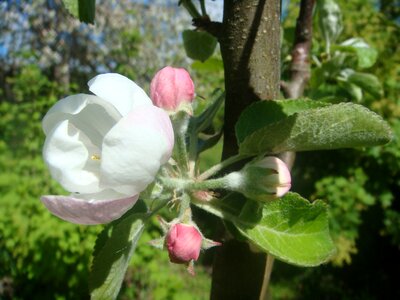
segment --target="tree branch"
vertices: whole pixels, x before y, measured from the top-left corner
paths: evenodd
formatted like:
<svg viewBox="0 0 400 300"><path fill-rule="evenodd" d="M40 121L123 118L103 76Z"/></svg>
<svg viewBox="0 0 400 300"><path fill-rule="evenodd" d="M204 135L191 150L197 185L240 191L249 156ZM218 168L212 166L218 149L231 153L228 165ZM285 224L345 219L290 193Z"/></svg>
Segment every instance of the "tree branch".
<svg viewBox="0 0 400 300"><path fill-rule="evenodd" d="M209 33L218 39L221 37L222 23L218 22L211 21L209 17L207 16L203 16L199 18L194 18L192 22L193 26L194 26L205 31Z"/></svg>
<svg viewBox="0 0 400 300"><path fill-rule="evenodd" d="M291 73L289 82L281 82L281 88L286 98L298 98L303 95L304 89L310 78L310 53L312 41L312 25L313 9L315 4L315 0L301 0L299 16L297 20L296 27L294 45L291 53L292 55L292 60L290 69Z"/></svg>

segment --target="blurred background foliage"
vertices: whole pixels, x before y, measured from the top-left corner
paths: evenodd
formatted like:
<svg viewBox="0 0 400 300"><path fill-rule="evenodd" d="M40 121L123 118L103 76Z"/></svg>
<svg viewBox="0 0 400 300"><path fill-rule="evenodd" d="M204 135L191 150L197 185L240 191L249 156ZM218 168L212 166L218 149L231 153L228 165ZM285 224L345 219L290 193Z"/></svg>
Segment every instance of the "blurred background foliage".
<svg viewBox="0 0 400 300"><path fill-rule="evenodd" d="M205 62L194 62L186 58L181 41L181 32L190 25L190 18L177 6L145 4L122 0L115 3L103 0L97 1L96 26L82 24L70 17L59 0L37 0L21 5L20 1L0 1L0 281L0 299L88 299L87 278L91 252L100 226L81 226L70 224L50 215L39 201L40 195L64 192L49 176L40 156L44 138L41 128L41 119L52 104L68 94L87 91L86 82L99 72L119 72L133 79L147 90L153 74L166 64L188 68L195 80L198 108L205 107L214 89L223 87L222 61L217 53ZM316 268L298 268L277 262L272 277L271 295L275 299L377 299L400 297L395 277L389 275L398 273L400 242L400 209L398 196L400 188L400 51L399 2L395 0L369 1L355 0L351 1L339 0L343 18L343 30L328 55L317 20L314 27L312 77L306 96L323 101L352 101L360 103L379 113L390 122L397 137L388 146L365 149L298 153L294 173L294 190L311 199L322 199L330 205L332 234L339 251L329 264ZM212 251L208 252L196 266L197 277L191 278L181 266L171 265L166 253L150 247L147 242L161 235L157 222L153 219L140 241L119 299L207 299L209 294ZM283 21L282 58L282 78L287 76L295 22L298 11L298 1L291 1ZM360 53L342 43L352 38L362 38L370 50ZM218 162L221 145L203 154L204 168ZM201 228L204 218L213 219L203 213L196 213ZM212 236L213 228L204 228L206 236ZM221 127L221 115L214 126ZM175 5L177 1L166 1Z"/></svg>

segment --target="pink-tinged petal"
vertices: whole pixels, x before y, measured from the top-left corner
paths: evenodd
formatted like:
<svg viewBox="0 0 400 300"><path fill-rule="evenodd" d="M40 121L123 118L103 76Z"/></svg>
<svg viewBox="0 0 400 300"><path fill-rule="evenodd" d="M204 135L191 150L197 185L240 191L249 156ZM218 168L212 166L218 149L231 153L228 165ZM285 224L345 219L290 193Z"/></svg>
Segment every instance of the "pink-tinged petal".
<svg viewBox="0 0 400 300"><path fill-rule="evenodd" d="M179 102L185 101L186 102L191 102L194 98L194 84L189 74L185 69L181 68L177 68L176 70L175 68L175 81L178 87L179 87L177 93L177 98Z"/></svg>
<svg viewBox="0 0 400 300"><path fill-rule="evenodd" d="M177 110L182 104L192 102L194 95L194 84L188 72L182 68L175 68L167 66L156 73L156 74L152 80L150 87L150 92L151 98L154 104L155 105L169 111Z"/></svg>
<svg viewBox="0 0 400 300"><path fill-rule="evenodd" d="M244 168L240 171L231 173L225 176L228 188L232 190L237 191L243 194L247 197L254 200L265 201L280 197L286 194L291 189L291 177L289 169L283 161L276 157L266 157L264 158L255 160L246 164Z"/></svg>
<svg viewBox="0 0 400 300"><path fill-rule="evenodd" d="M260 161L258 165L263 167L269 169L275 170L276 175L270 175L275 183L276 187L275 188L276 197L281 197L289 191L291 187L291 175L289 170L286 164L281 160L279 158L270 156L271 157L266 157Z"/></svg>
<svg viewBox="0 0 400 300"><path fill-rule="evenodd" d="M145 92L135 83L131 80L124 76L116 73L105 73L107 74L102 74L95 77L88 82L89 90L101 98L115 106L122 116L126 115L135 107L143 105L150 105L152 102Z"/></svg>
<svg viewBox="0 0 400 300"><path fill-rule="evenodd" d="M41 197L41 200L51 213L62 219L77 224L92 225L108 223L119 218L132 207L138 199L138 195L133 196L128 198L107 200L83 200L69 196L47 195Z"/></svg>
<svg viewBox="0 0 400 300"><path fill-rule="evenodd" d="M166 140L168 145L166 157L163 159L162 164L168 161L171 155L173 149L174 143L174 134L172 124L170 119L167 113L163 110L155 106L143 106L132 112L127 117L128 123L143 127L147 128L151 128L161 133Z"/></svg>
<svg viewBox="0 0 400 300"><path fill-rule="evenodd" d="M288 191L289 193L290 187L291 189L291 184L289 183L285 184L281 184L283 185L277 187L276 190L276 197L280 197L284 196Z"/></svg>
<svg viewBox="0 0 400 300"><path fill-rule="evenodd" d="M174 141L172 126L168 116L163 110L152 105L150 106L141 106L131 112L113 127L105 137L102 148L101 173L101 181L102 186L112 188L121 193L126 194L137 194L144 190L154 179L161 165L167 162L171 155Z"/></svg>

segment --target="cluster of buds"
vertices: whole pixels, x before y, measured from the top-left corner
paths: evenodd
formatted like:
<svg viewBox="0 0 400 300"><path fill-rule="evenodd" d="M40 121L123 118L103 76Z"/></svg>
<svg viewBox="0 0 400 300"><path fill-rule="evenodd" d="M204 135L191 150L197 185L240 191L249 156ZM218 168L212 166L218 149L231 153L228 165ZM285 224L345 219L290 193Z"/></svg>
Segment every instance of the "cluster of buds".
<svg viewBox="0 0 400 300"><path fill-rule="evenodd" d="M119 74L102 74L89 81L89 89L96 95L74 95L61 100L48 112L43 121L44 130L47 136L43 154L52 175L68 190L72 192L71 196L44 195L41 199L51 212L63 219L80 224L93 224L106 223L118 218L134 205L143 191L154 181L162 165L167 164L176 142L177 164L189 166L196 154L191 151L187 154L186 135L194 97L194 84L188 72L183 68L164 67L154 76L150 88L151 99L134 82ZM179 178L171 189L180 190L182 196L180 216L169 223L159 219L165 235L161 238L150 243L155 246L167 249L171 263L187 265L189 273L194 274L193 265L198 259L201 251L221 244L205 238L191 217L189 192L198 199L208 201L214 197L212 189L224 188L242 193L250 199L263 201L282 196L291 188L291 176L286 164L276 157L266 157L248 163L241 171L231 173L219 179L203 180L194 181L194 168L187 168L184 178ZM92 122L86 122L89 113L93 118ZM106 125L94 121L106 119ZM218 108L218 104L213 110L215 115ZM212 119L212 112L206 116Z"/></svg>
<svg viewBox="0 0 400 300"><path fill-rule="evenodd" d="M160 223L164 233L164 237L151 242L152 245L161 248L166 248L171 262L177 264L182 264L186 265L190 274L194 275L194 262L198 260L201 250L220 245L220 243L204 238L199 229L191 220L191 215L189 211L189 215L176 219L169 223L160 218ZM194 84L188 72L182 68L175 68L167 66L156 73L151 82L150 89L150 95L154 105L164 109L172 116L180 112L184 112L188 115L192 115L192 102L194 98ZM179 134L180 130L176 128L175 134ZM177 123L179 119L173 118Z"/></svg>
<svg viewBox="0 0 400 300"><path fill-rule="evenodd" d="M221 182L224 187L230 190L240 192L250 199L264 201L282 196L291 188L291 178L290 173L285 163L276 157L266 157L248 163L241 171L231 173L217 181ZM187 217L182 216L168 223L161 219L159 220L164 231L164 237L151 242L154 246L167 249L170 260L173 263L187 265L189 273L194 274L193 267L193 262L198 260L201 250L220 245L220 243L205 239L198 228L191 220L191 216ZM192 110L191 103L194 97L194 86L189 74L186 70L169 67L166 67L157 72L151 83L150 92L153 103L157 106L162 108L171 114L175 114L182 111L191 114ZM206 200L209 196L206 191L201 190L194 192L198 198Z"/></svg>

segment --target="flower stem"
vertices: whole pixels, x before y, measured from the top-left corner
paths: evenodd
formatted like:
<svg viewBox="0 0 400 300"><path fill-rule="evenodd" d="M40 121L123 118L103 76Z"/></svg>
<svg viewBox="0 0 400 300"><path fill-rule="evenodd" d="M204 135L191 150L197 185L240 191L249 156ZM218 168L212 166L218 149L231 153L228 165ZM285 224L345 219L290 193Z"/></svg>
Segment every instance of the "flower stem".
<svg viewBox="0 0 400 300"><path fill-rule="evenodd" d="M182 176L186 178L188 174L187 175L188 169L188 155L186 145L186 136L189 120L189 116L183 112L182 113L178 113L173 121L174 130L175 134L175 151L176 155L175 158L178 164L178 166L181 172Z"/></svg>
<svg viewBox="0 0 400 300"><path fill-rule="evenodd" d="M190 205L190 197L188 194L184 193L183 193L181 197L180 206L179 218L182 223L187 223L191 222L192 216Z"/></svg>
<svg viewBox="0 0 400 300"><path fill-rule="evenodd" d="M226 177L219 178L202 181L195 181L191 179L176 178L159 177L159 179L164 186L172 190L192 191L197 190L205 190L212 189L227 188L227 181Z"/></svg>
<svg viewBox="0 0 400 300"><path fill-rule="evenodd" d="M205 0L200 0L201 11L203 16L206 16L207 15L205 3Z"/></svg>
<svg viewBox="0 0 400 300"><path fill-rule="evenodd" d="M186 173L188 169L188 165L187 164L188 160L185 141L184 136L180 135L178 135L176 136L177 156L177 161L178 165L181 170L182 174L184 174Z"/></svg>
<svg viewBox="0 0 400 300"><path fill-rule="evenodd" d="M272 255L268 254L267 253L267 258L265 268L262 287L260 294L259 300L263 300L267 299L267 293L270 280L273 266L274 261L274 257Z"/></svg>
<svg viewBox="0 0 400 300"><path fill-rule="evenodd" d="M180 3L184 8L188 11L192 18L200 18L201 16L201 15L198 11L194 4L193 4L191 0L181 0Z"/></svg>
<svg viewBox="0 0 400 300"><path fill-rule="evenodd" d="M197 155L197 150L198 136L196 132L192 130L191 135L190 133L189 152L189 176L192 178L194 178L196 165Z"/></svg>
<svg viewBox="0 0 400 300"><path fill-rule="evenodd" d="M246 156L238 154L233 156L232 156L216 165L215 165L208 170L201 174L198 178L198 180L202 181L214 175L221 170L232 164L241 160L242 160L248 156Z"/></svg>

